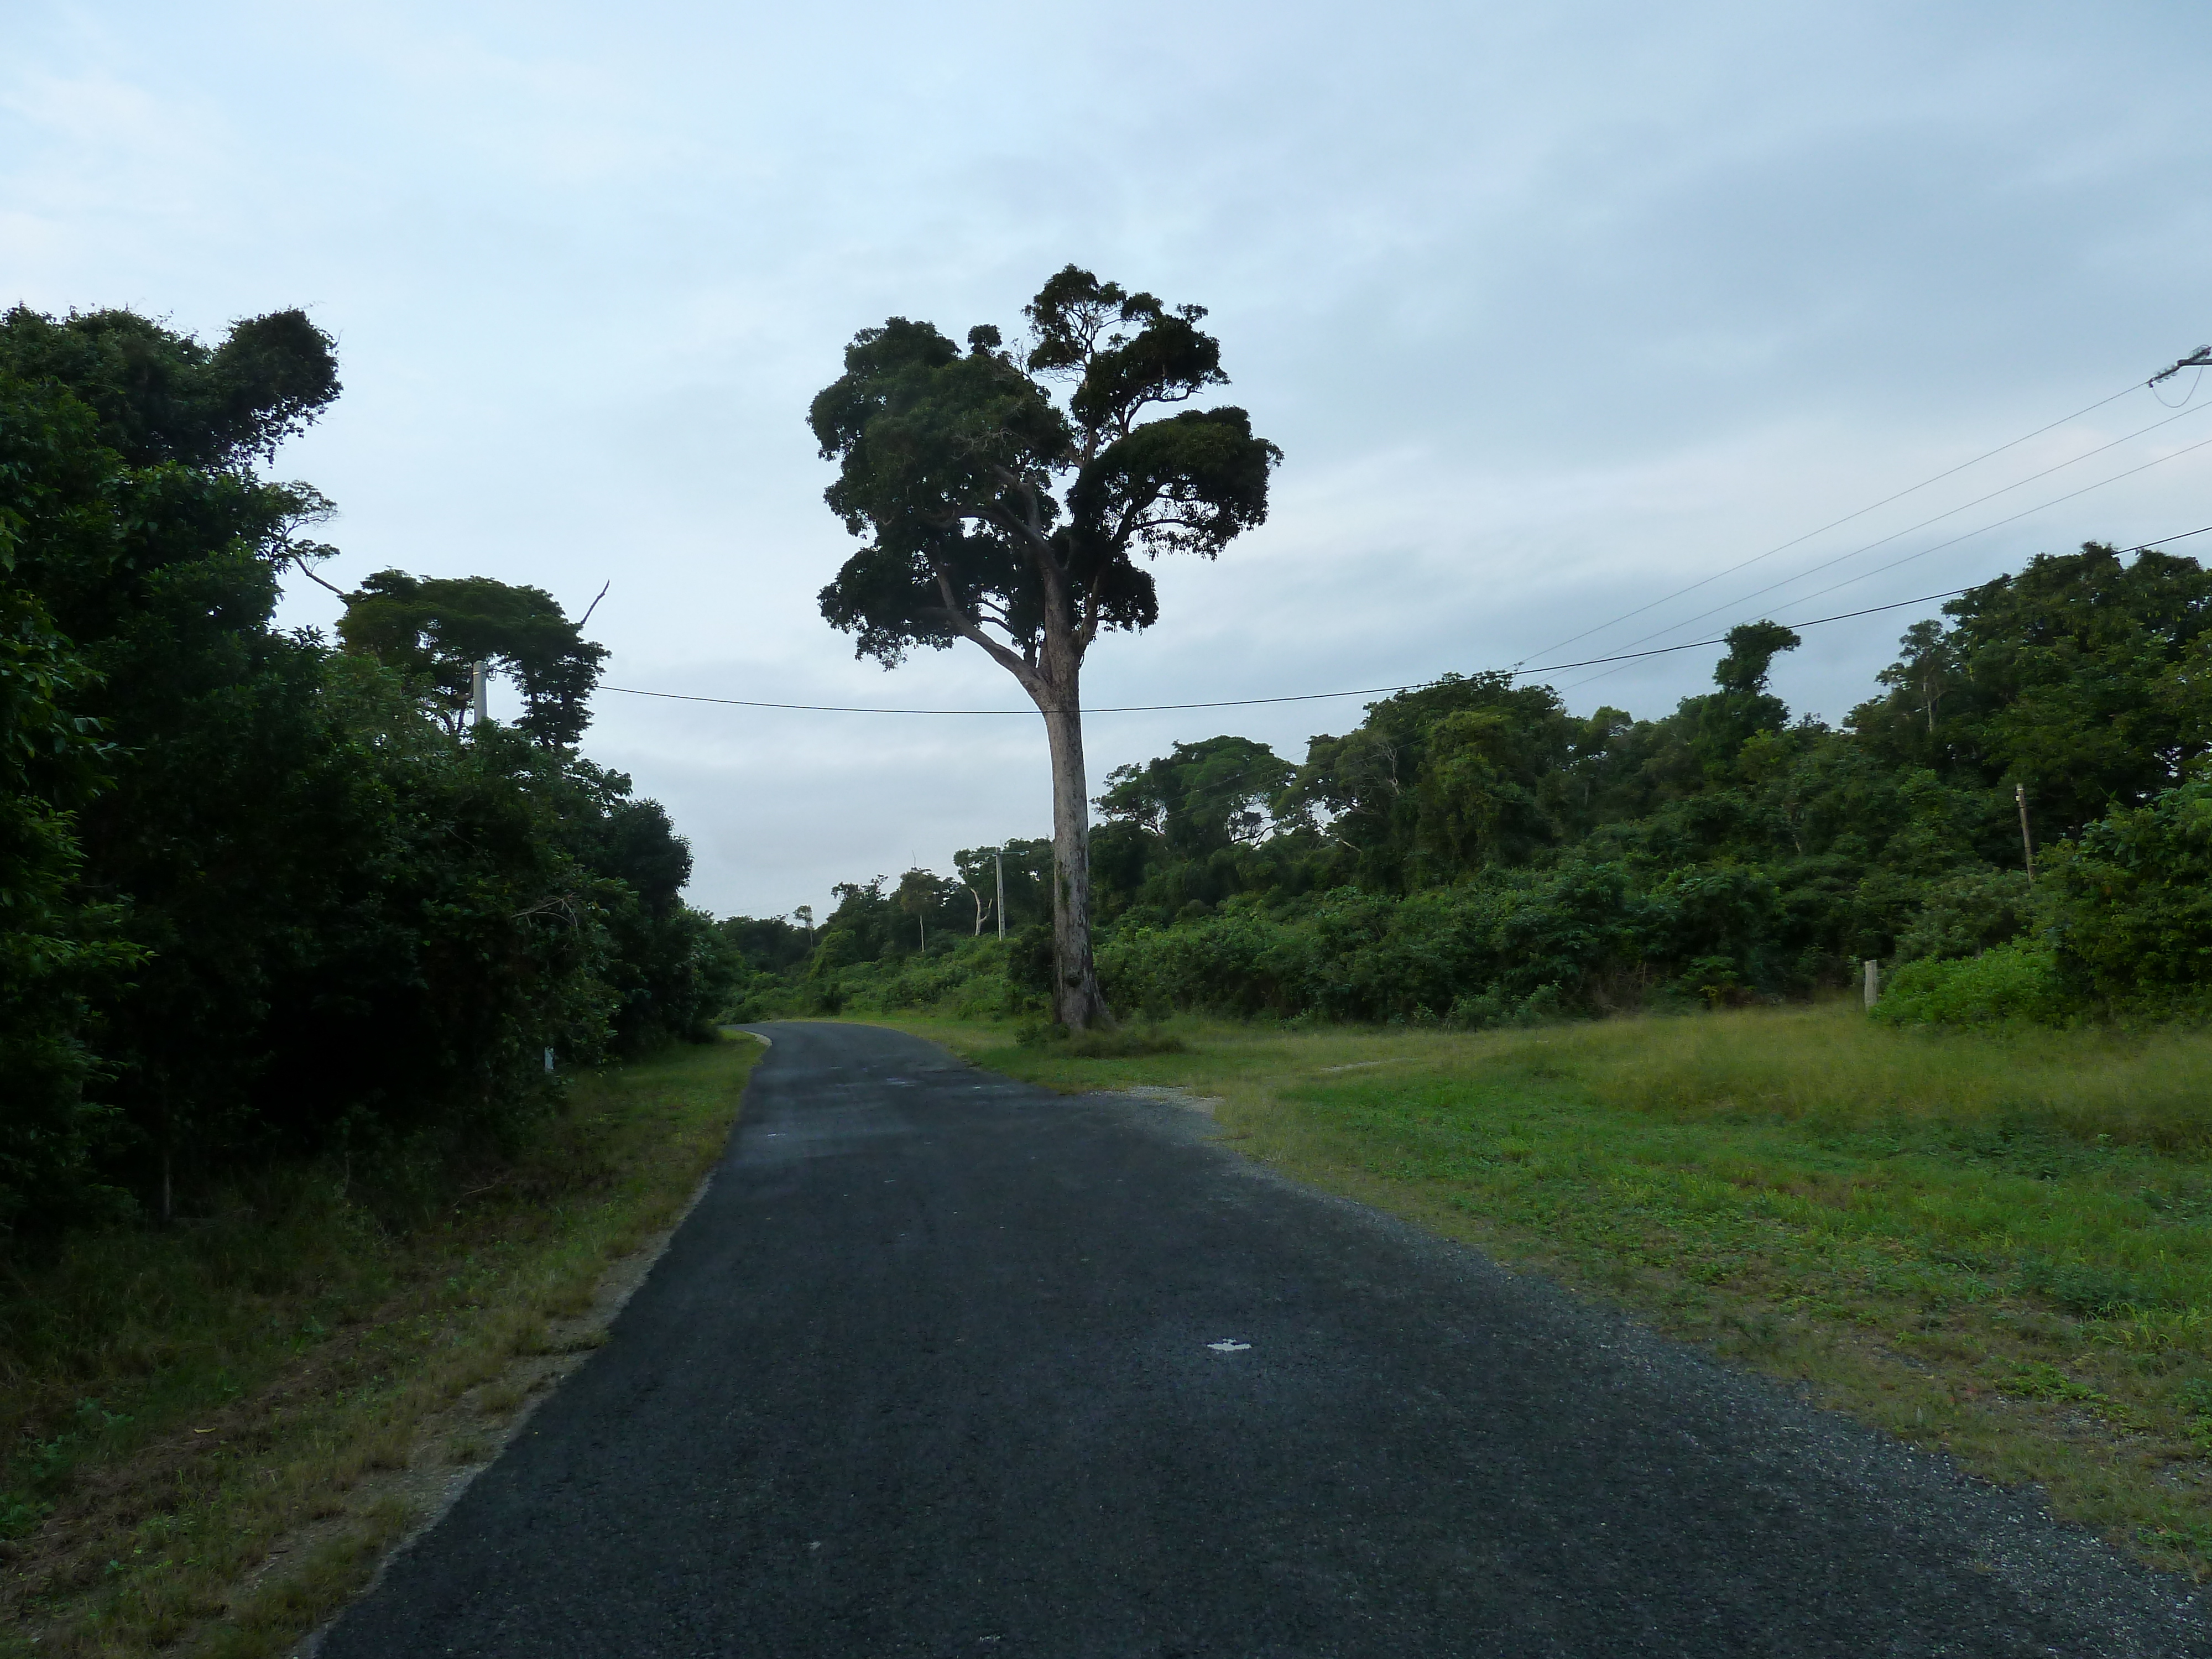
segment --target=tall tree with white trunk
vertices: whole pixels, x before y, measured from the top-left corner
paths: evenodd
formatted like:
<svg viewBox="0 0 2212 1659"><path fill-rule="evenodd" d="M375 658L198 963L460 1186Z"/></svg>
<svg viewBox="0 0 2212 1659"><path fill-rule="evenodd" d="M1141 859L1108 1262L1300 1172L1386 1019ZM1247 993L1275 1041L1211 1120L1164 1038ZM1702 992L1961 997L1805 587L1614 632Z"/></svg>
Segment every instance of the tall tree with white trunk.
<svg viewBox="0 0 2212 1659"><path fill-rule="evenodd" d="M1088 802L1081 720L1080 672L1089 648L1102 629L1143 629L1158 619L1156 585L1136 557L1183 551L1210 557L1265 517L1270 471L1281 457L1238 407L1174 409L1224 383L1218 341L1200 328L1203 307L1173 307L1068 265L1024 307L1030 334L1014 349L989 325L969 329L965 353L931 325L896 317L857 335L845 354L845 373L812 401L809 421L823 454L841 468L824 498L865 545L820 594L825 619L857 637L857 652L893 667L913 648L972 641L1013 675L1045 720L1054 781L1054 1016L1071 1030L1112 1024L1097 984L1091 944Z"/></svg>

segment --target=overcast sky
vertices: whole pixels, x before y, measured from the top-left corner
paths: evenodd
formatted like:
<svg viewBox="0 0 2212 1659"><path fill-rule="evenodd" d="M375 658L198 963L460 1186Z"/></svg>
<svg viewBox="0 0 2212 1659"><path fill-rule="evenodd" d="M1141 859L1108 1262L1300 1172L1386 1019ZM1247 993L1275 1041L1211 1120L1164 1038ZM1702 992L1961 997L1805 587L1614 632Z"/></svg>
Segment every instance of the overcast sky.
<svg viewBox="0 0 2212 1659"><path fill-rule="evenodd" d="M1237 401L1285 451L1269 522L1216 563L1164 566L1158 626L1101 641L1085 676L1094 707L1333 691L1701 639L1762 615L1792 622L1958 587L2094 537L2125 545L2211 523L2212 386L2142 380L2212 337L2212 128L2203 118L2212 7L2175 3L1515 4L738 5L9 3L0 9L0 299L51 311L129 305L212 337L234 318L300 304L339 340L345 395L279 462L337 501L340 585L385 567L543 585L576 612L611 580L590 631L611 647L611 686L791 702L1013 708L1018 689L969 647L883 672L821 622L812 597L850 550L802 419L853 332L891 315L1012 326L1042 279L1068 261L1212 312ZM722 915L823 905L829 887L1048 827L1047 762L1038 720L784 714L603 693L585 748L665 803L697 854L693 900ZM1224 731L1264 738L1295 761L1309 736L1358 724L1358 701L1091 719L1092 775ZM1840 719L1927 605L1810 629L1774 683L1796 709ZM1547 677L1575 707L1658 714L1709 684L1715 650ZM1638 616L1613 620L2053 422L2031 441ZM327 627L337 602L298 582L284 620Z"/></svg>

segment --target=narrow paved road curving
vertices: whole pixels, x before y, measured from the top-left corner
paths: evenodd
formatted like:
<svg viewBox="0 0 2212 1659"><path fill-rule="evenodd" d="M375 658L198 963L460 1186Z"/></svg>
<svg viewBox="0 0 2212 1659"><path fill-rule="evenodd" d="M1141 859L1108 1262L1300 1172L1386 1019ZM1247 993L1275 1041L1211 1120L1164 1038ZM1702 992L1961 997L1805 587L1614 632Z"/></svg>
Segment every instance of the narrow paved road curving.
<svg viewBox="0 0 2212 1659"><path fill-rule="evenodd" d="M599 1353L324 1642L320 1659L446 1655L891 1659L1381 1656L2067 1656L2212 1654L2204 1601L2045 1517L2027 1495L1998 1492L1454 1246L1268 1176L1207 1139L1206 1121L1179 1107L1103 1096L1067 1100L965 1066L909 1036L850 1024L781 1024L753 1079L744 1122L710 1188Z"/></svg>

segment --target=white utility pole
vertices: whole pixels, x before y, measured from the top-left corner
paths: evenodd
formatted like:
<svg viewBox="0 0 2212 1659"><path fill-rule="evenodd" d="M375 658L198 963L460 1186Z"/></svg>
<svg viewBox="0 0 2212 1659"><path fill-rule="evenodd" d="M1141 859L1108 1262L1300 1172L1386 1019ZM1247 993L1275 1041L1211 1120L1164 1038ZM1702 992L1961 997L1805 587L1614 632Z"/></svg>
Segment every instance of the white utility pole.
<svg viewBox="0 0 2212 1659"><path fill-rule="evenodd" d="M480 726L487 720L487 661L478 660L472 666L472 706L474 724Z"/></svg>
<svg viewBox="0 0 2212 1659"><path fill-rule="evenodd" d="M996 866L996 902L999 938L1002 942L1006 936L1006 902L1003 858L1003 850L994 853L994 860Z"/></svg>

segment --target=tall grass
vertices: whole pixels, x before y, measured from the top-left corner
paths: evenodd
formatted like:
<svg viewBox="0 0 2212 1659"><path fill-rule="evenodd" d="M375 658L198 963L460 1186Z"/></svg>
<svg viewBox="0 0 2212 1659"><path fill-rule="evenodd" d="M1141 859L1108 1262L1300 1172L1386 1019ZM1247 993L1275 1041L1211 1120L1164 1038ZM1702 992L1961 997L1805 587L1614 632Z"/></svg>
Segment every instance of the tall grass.
<svg viewBox="0 0 2212 1659"><path fill-rule="evenodd" d="M1828 1132L1885 1133L1966 1147L2039 1134L2094 1146L2130 1145L2190 1158L2212 1152L2212 1036L2186 1030L2136 1035L2029 1028L1988 1033L1892 1029L1869 1021L1853 1004L1834 1003L1785 1011L1746 1011L1693 1018L1631 1019L1555 1028L1537 1036L1496 1039L1469 1053L1494 1064L1524 1064L1570 1071L1608 1104L1655 1116L1733 1122L1791 1122Z"/></svg>
<svg viewBox="0 0 2212 1659"><path fill-rule="evenodd" d="M674 1218L724 1143L756 1046L746 1042L685 1049L579 1079L565 1111L510 1157L386 1169L372 1189L341 1166L281 1169L216 1196L189 1225L85 1231L46 1261L9 1266L0 1297L0 1654L135 1655L189 1638L234 1658L276 1653L352 1592L411 1514L388 1498L359 1504L348 1496L368 1472L405 1464L416 1425L543 1345L547 1322L585 1308L607 1266ZM289 1536L318 1521L338 1530L311 1559L258 1576Z"/></svg>

